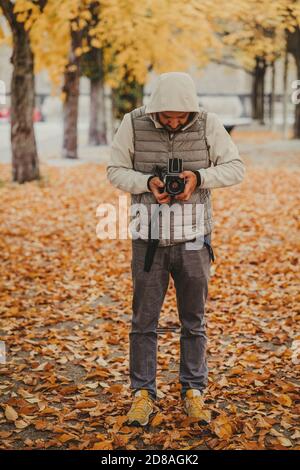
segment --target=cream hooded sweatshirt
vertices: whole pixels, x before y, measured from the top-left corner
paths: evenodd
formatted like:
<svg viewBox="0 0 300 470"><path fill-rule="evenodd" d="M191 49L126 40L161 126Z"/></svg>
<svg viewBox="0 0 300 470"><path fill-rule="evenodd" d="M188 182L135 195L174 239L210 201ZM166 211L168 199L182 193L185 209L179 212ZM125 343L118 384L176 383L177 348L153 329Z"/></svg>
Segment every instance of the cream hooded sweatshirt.
<svg viewBox="0 0 300 470"><path fill-rule="evenodd" d="M207 116L206 131L207 142L210 147L210 158L213 166L205 169L199 169L201 180L200 188L212 189L235 185L243 180L245 172L245 165L234 142L215 113L208 112ZM163 111L178 111L195 113L193 118L180 132L192 125L200 110L195 85L189 74L180 72L171 72L160 75L155 88L146 107L146 112L152 120L156 128L164 127L156 119L156 113ZM134 194L138 194L151 191L146 187L149 176L133 169L134 146L133 141L133 132L130 113L125 114L112 143L109 163L107 167L107 176L112 185L124 191Z"/></svg>

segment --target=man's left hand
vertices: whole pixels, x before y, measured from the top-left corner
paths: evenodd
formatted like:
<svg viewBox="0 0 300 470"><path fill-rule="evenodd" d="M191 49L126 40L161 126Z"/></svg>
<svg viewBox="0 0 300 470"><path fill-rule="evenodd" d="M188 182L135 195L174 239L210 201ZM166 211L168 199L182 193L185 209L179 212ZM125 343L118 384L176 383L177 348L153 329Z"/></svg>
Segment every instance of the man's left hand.
<svg viewBox="0 0 300 470"><path fill-rule="evenodd" d="M194 172L192 171L187 170L180 173L179 176L180 177L185 179L185 188L184 192L179 194L180 195L175 196L175 199L184 201L188 201L189 200L197 185L197 178Z"/></svg>

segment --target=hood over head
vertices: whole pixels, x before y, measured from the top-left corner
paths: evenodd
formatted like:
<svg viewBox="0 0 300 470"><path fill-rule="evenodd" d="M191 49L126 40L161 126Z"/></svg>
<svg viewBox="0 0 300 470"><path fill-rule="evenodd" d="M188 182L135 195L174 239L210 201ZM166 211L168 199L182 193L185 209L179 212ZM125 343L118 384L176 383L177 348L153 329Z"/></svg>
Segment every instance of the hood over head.
<svg viewBox="0 0 300 470"><path fill-rule="evenodd" d="M146 114L166 111L191 112L200 112L196 88L193 80L189 74L182 72L170 72L161 74L151 95L149 102L146 106Z"/></svg>

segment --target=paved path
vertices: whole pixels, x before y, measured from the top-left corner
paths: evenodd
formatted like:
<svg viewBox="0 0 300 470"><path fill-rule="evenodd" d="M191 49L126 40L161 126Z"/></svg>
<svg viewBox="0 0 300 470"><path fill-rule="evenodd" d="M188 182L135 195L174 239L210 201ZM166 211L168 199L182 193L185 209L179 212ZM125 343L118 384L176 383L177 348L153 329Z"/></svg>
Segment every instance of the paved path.
<svg viewBox="0 0 300 470"><path fill-rule="evenodd" d="M61 153L63 134L63 124L58 122L42 123L35 123L35 130L39 155L40 161L45 162L52 166L75 166L86 162L101 163L106 162L108 158L108 146L91 147L87 144L88 127L88 123L80 123L78 129L78 138L79 146L78 150L79 160L64 159L60 157ZM10 163L11 159L10 132L10 125L5 123L0 123L0 163Z"/></svg>
<svg viewBox="0 0 300 470"><path fill-rule="evenodd" d="M251 125L246 127L236 128L232 136L238 146L240 152L243 157L252 164L267 167L287 167L287 158L289 168L299 168L300 164L300 140L290 139L285 140L280 137L280 133L272 133L262 126ZM63 132L63 124L58 122L41 123L35 123L36 135L40 161L45 162L52 166L76 166L87 162L103 164L107 162L109 157L109 146L89 146L87 141L88 129L88 123L80 122L78 129L78 139L79 145L78 150L79 160L64 159L60 157L62 144ZM11 159L10 140L10 124L0 123L0 163L10 163ZM248 133L253 135L253 141L251 138L243 139ZM259 139L263 133L264 139Z"/></svg>

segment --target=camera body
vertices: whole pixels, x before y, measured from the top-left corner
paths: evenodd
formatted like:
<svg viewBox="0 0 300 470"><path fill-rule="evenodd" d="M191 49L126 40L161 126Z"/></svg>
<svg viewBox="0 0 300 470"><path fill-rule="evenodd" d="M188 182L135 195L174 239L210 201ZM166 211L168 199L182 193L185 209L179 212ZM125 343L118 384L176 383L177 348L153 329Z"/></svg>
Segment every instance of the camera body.
<svg viewBox="0 0 300 470"><path fill-rule="evenodd" d="M159 189L162 192L166 192L170 195L174 196L184 192L185 186L185 182L184 178L179 177L179 175L183 170L183 160L180 158L170 158L168 161L168 169L156 167L156 173L164 184L164 188Z"/></svg>

